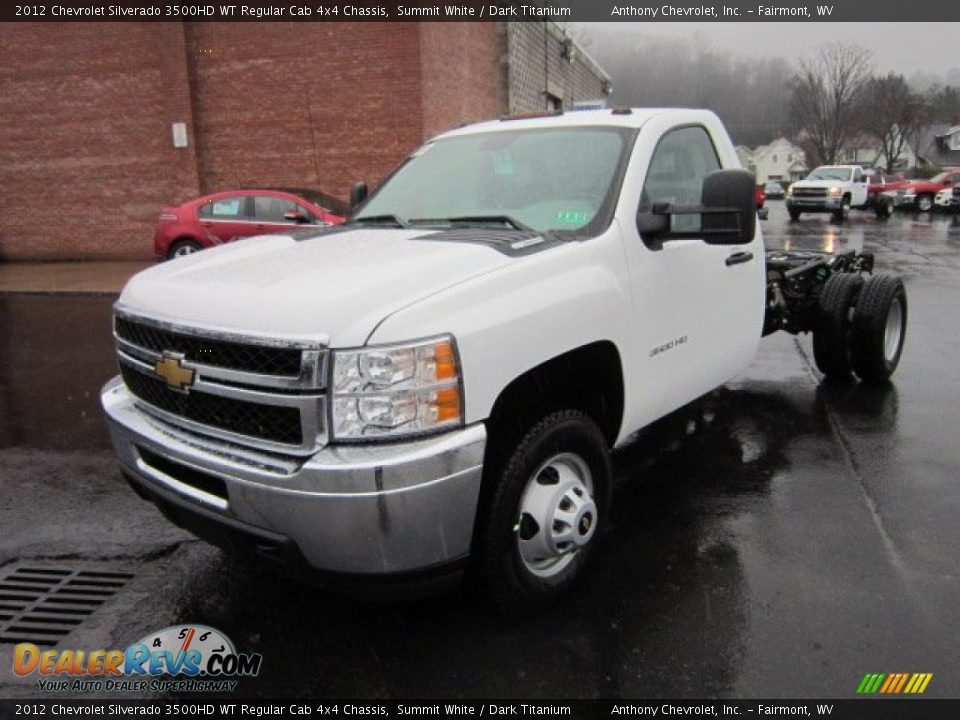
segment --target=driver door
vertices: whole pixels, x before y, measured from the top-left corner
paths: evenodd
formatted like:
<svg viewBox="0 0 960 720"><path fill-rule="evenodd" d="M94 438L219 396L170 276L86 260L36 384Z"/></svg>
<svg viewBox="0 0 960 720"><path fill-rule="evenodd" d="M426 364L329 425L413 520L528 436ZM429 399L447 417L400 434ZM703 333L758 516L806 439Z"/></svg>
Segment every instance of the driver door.
<svg viewBox="0 0 960 720"><path fill-rule="evenodd" d="M670 410L684 405L727 381L749 363L759 339L757 316L763 313L764 301L757 279L763 280L763 270L757 265L765 262L761 240L744 245L710 245L699 239L678 239L659 243L643 242L648 252L657 258L669 280L668 293L673 319L671 332L649 351L653 359L671 366L665 409ZM661 137L652 157L644 183L641 204L669 203L675 206L700 206L703 178L722 167L713 140L705 127L693 125L669 130ZM673 231L696 232L701 228L701 216L693 214L674 216Z"/></svg>
<svg viewBox="0 0 960 720"><path fill-rule="evenodd" d="M868 192L868 178L860 167L854 169L853 178L853 186L851 192L851 207L861 207L866 203Z"/></svg>

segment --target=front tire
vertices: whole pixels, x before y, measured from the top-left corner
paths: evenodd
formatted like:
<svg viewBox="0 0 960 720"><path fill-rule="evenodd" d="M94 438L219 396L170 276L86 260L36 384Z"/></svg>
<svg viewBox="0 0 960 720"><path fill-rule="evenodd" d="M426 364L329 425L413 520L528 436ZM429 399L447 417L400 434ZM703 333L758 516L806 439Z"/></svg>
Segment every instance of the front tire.
<svg viewBox="0 0 960 720"><path fill-rule="evenodd" d="M917 210L924 213L929 212L933 209L933 196L927 194L918 196L917 201Z"/></svg>
<svg viewBox="0 0 960 720"><path fill-rule="evenodd" d="M531 427L500 464L495 464L485 482L493 483L480 509L476 541L479 579L499 610L511 616L525 615L543 607L570 590L583 575L607 522L612 471L605 438L595 423L581 411L563 410L549 414Z"/></svg>
<svg viewBox="0 0 960 720"><path fill-rule="evenodd" d="M840 273L831 276L822 288L814 323L813 343L814 357L817 366L824 375L831 378L838 377L848 377L852 372L850 334L853 309L864 282L859 274Z"/></svg>
<svg viewBox="0 0 960 720"><path fill-rule="evenodd" d="M849 196L844 196L840 208L834 211L833 218L836 222L843 222L848 216L851 206L851 200Z"/></svg>
<svg viewBox="0 0 960 720"><path fill-rule="evenodd" d="M878 219L887 219L891 217L892 213L892 208L889 202L878 198L875 210L875 214Z"/></svg>
<svg viewBox="0 0 960 720"><path fill-rule="evenodd" d="M789 209L788 212L791 221L795 222L799 220L801 216L801 212L797 210Z"/></svg>
<svg viewBox="0 0 960 720"><path fill-rule="evenodd" d="M853 369L864 382L879 384L887 382L899 364L905 339L907 324L907 298L902 280L891 275L875 275L865 283L857 302L851 330L851 348Z"/></svg>

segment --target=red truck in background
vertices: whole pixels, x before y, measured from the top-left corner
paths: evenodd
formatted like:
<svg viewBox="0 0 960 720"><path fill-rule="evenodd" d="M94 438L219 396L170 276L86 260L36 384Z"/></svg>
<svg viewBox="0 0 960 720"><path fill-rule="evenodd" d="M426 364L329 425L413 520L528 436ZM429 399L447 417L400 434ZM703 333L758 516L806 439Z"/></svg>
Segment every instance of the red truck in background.
<svg viewBox="0 0 960 720"><path fill-rule="evenodd" d="M895 208L900 209L913 208L920 212L930 212L934 206L934 199L939 191L956 183L960 182L960 169L943 171L929 180L915 180L907 182L903 187L896 189L895 201Z"/></svg>

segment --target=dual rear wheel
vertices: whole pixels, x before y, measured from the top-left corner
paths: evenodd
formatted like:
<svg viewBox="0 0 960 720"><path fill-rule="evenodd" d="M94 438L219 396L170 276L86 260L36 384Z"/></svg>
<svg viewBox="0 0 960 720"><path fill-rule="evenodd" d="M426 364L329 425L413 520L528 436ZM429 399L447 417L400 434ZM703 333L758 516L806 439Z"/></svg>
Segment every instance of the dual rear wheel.
<svg viewBox="0 0 960 720"><path fill-rule="evenodd" d="M862 381L877 384L886 383L898 366L902 353L907 323L907 298L902 280L890 275L875 275L866 280L856 274L838 273L828 279L821 292L814 322L814 357L818 368L828 377L846 377L854 372Z"/></svg>

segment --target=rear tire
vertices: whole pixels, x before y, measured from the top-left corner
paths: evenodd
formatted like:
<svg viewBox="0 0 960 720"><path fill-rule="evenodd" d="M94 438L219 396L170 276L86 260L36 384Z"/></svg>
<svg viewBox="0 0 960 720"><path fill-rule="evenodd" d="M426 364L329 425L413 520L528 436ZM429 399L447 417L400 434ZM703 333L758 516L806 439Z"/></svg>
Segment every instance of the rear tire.
<svg viewBox="0 0 960 720"><path fill-rule="evenodd" d="M851 357L851 341L852 311L864 283L859 274L840 273L831 276L824 285L821 292L814 322L813 348L816 365L824 375L830 378L849 376L853 368Z"/></svg>
<svg viewBox="0 0 960 720"><path fill-rule="evenodd" d="M168 259L172 259L189 255L202 250L202 246L198 243L192 240L180 240L172 244L169 250L167 256Z"/></svg>
<svg viewBox="0 0 960 720"><path fill-rule="evenodd" d="M907 321L907 298L902 280L891 275L875 275L865 283L857 302L851 330L851 354L853 368L858 377L865 382L879 384L887 382L899 364L906 335Z"/></svg>
<svg viewBox="0 0 960 720"><path fill-rule="evenodd" d="M481 504L475 538L478 578L499 610L510 616L523 616L543 607L571 589L582 576L607 522L612 473L609 453L602 432L592 420L580 411L562 410L548 415L531 427L512 450L508 450L502 462L495 463L485 482L493 483Z"/></svg>

